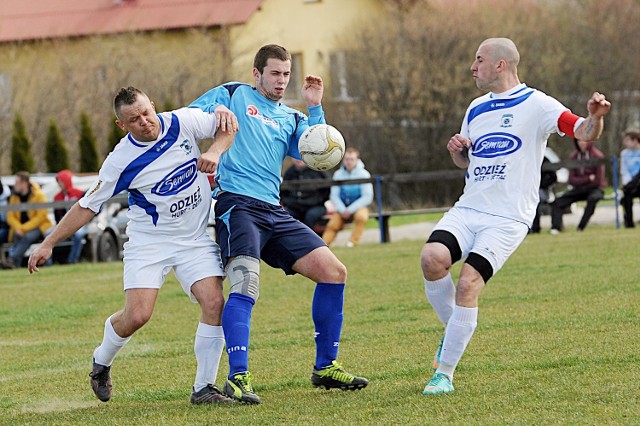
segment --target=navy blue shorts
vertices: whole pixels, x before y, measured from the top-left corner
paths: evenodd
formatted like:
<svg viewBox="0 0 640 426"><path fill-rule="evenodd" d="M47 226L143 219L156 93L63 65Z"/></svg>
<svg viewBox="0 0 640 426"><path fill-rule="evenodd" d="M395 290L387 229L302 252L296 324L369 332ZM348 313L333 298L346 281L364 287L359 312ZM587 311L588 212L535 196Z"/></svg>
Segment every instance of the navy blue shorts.
<svg viewBox="0 0 640 426"><path fill-rule="evenodd" d="M226 192L219 195L214 208L216 219L216 237L221 250L222 263L226 267L229 257L244 255L262 259L270 266L281 269L288 275L295 274L291 267L297 260L319 247L327 246L324 242L315 232L291 216L283 207L274 205L246 196Z"/></svg>

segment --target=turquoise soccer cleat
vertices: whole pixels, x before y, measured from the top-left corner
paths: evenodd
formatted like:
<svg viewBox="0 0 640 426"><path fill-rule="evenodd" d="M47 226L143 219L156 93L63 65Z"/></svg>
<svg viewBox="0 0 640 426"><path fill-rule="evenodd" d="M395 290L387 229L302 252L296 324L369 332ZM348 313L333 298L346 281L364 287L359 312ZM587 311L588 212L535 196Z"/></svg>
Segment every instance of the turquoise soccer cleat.
<svg viewBox="0 0 640 426"><path fill-rule="evenodd" d="M432 395L448 393L455 391L451 381L451 379L445 374L436 372L431 379L424 389L423 394L428 395Z"/></svg>

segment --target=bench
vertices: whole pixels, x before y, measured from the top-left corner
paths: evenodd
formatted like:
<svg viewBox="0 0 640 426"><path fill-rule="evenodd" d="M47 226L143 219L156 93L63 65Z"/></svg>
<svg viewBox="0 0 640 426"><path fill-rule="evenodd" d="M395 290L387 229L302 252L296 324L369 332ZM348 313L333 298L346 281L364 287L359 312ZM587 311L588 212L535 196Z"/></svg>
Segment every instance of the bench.
<svg viewBox="0 0 640 426"><path fill-rule="evenodd" d="M9 252L12 246L12 243L4 243L0 245L0 263L4 263L9 255ZM71 247L73 243L72 239L68 239L57 243L54 249L60 248ZM33 243L27 250L24 255L24 257L28 257L34 252L37 247L43 241L38 241L40 242ZM19 267L21 265L16 265Z"/></svg>
<svg viewBox="0 0 640 426"><path fill-rule="evenodd" d="M376 211L370 211L369 217L379 221L380 237L380 242L383 243L391 242L389 220L393 216L402 216L435 213L443 213L449 210L451 207L436 207L434 208L420 208L414 209L392 210L385 210L380 213ZM332 213L328 213L321 218L325 221L328 221L331 217ZM345 223L345 226L351 224L351 221Z"/></svg>
<svg viewBox="0 0 640 426"><path fill-rule="evenodd" d="M390 210L379 212L375 211L370 213L370 216L379 221L380 235L381 243L386 243L391 241L389 227L389 219L393 216L400 216L424 214L435 213L443 213L449 210L451 207L436 207L434 208L422 208L414 209L394 210Z"/></svg>

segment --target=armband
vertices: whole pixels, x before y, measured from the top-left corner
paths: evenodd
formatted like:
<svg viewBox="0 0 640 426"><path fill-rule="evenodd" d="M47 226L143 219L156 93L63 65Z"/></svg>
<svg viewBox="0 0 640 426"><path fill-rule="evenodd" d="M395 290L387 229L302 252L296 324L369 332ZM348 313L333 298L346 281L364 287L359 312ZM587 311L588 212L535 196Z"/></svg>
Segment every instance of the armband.
<svg viewBox="0 0 640 426"><path fill-rule="evenodd" d="M580 124L584 119L580 117L567 110L560 115L558 119L558 129L563 133L571 137L575 137L576 124L580 119Z"/></svg>

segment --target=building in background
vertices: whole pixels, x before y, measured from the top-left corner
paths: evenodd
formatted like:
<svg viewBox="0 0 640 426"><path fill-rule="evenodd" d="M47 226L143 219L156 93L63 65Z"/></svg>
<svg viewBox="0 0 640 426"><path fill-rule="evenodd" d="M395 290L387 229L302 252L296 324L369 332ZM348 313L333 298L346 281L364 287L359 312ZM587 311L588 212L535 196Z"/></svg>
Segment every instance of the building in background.
<svg viewBox="0 0 640 426"><path fill-rule="evenodd" d="M36 153L43 150L49 118L56 120L67 144L72 145L78 138L78 116L83 112L90 116L102 156L106 155L107 137L110 128L112 96L119 86L134 85L147 91L161 110L165 102L175 106L186 105L207 89L229 79L252 83L251 66L256 49L265 44L274 43L284 45L293 55L292 80L286 95L286 102L294 107L303 103L299 92L304 74L321 74L327 83L326 97L350 101L344 53L349 49L349 35L358 27L382 18L388 10L384 0L168 0L160 2L152 0L4 0L0 3L0 141L0 175L9 173L11 123L16 111L23 116ZM36 158L37 169L44 170L44 158ZM73 169L78 159L71 157Z"/></svg>

